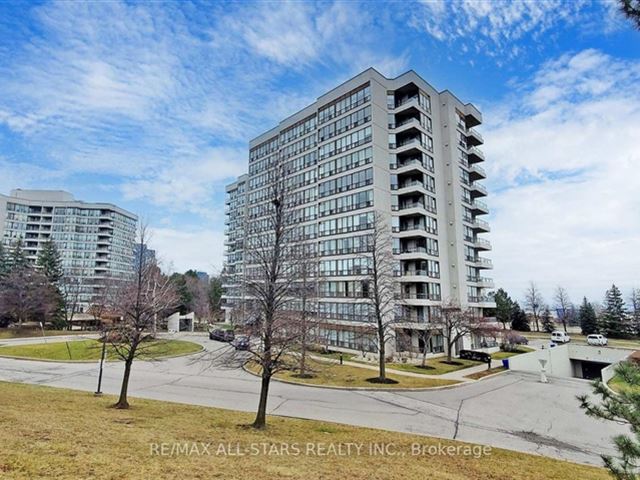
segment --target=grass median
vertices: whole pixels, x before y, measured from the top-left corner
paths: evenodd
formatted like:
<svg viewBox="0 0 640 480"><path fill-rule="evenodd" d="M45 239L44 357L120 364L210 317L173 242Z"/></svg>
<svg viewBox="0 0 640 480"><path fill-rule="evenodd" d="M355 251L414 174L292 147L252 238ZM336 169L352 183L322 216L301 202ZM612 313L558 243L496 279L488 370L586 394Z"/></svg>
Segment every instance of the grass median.
<svg viewBox="0 0 640 480"><path fill-rule="evenodd" d="M278 379L298 383L309 384L323 386L350 387L385 388L426 388L446 386L459 383L458 381L424 378L394 374L388 371L386 377L395 383L376 383L372 379L378 376L377 370L348 365L344 365L308 359L307 364L307 373L312 375L306 375L301 378L292 361L290 369L279 372L274 376ZM256 374L260 373L260 367L255 363L251 361L247 363L246 368Z"/></svg>
<svg viewBox="0 0 640 480"><path fill-rule="evenodd" d="M481 452L479 446L453 441L317 421L269 417L267 429L259 432L245 426L253 420L253 414L157 401L137 399L129 411L110 408L116 398L110 396L96 397L88 393L62 389L0 382L3 413L0 417L0 477L18 480L55 478L64 480L81 478L104 479L200 479L221 478L226 480L329 479L338 476L355 479L402 480L409 478L434 478L452 480L482 479L521 480L559 480L567 478L586 480L606 480L609 475L602 469L494 448ZM330 445L363 444L360 454L354 449L344 455L328 453ZM371 445L389 446L387 454L371 455Z"/></svg>
<svg viewBox="0 0 640 480"><path fill-rule="evenodd" d="M84 361L99 360L101 356L102 343L96 340L76 340L65 342L66 341L23 345L0 346L0 356L18 357L29 359L60 361ZM195 353L202 350L202 346L192 342L177 340L156 340L154 341L146 342L140 347L143 352L139 358L146 360ZM107 360L118 360L112 345L108 345L106 355Z"/></svg>

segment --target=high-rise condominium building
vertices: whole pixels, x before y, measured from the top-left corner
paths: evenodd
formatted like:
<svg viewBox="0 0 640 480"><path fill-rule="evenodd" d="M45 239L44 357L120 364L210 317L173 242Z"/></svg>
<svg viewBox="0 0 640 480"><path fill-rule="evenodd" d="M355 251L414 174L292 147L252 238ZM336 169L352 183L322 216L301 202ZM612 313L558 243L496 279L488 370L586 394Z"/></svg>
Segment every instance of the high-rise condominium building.
<svg viewBox="0 0 640 480"><path fill-rule="evenodd" d="M121 278L133 270L134 260L134 248L137 220L136 215L109 203L88 203L76 200L68 191L26 190L12 190L9 196L0 195L0 239L5 247L10 249L20 238L28 259L34 264L44 241L52 240L60 251L65 274L78 281L80 288L80 308L85 309L100 290L106 278Z"/></svg>
<svg viewBox="0 0 640 480"><path fill-rule="evenodd" d="M367 251L374 225L374 212L380 212L389 219L398 290L396 315L401 322L396 326L409 336L413 347L434 352L443 351L443 338L436 333L424 346L418 331L426 329L444 302L453 302L481 316L495 305L486 294L494 283L482 273L493 266L481 253L492 248L484 237L490 226L481 218L489 212L482 199L488 193L480 181L486 177L481 165L485 158L478 146L483 144L483 138L474 128L482 123L482 115L473 105L463 103L449 91L438 92L412 70L390 80L373 69L369 69L322 96L315 102L250 142L249 172L227 187L227 244L225 309L229 315L242 315L243 301L242 276L250 267L244 254L246 226L259 223L269 201L269 188L274 164L284 171L286 187L295 199L295 215L299 236L312 244L317 255L317 318L331 345L362 349L356 327L370 314L368 303L362 301L363 291L362 273L368 268ZM480 347L480 339L467 338L464 346Z"/></svg>

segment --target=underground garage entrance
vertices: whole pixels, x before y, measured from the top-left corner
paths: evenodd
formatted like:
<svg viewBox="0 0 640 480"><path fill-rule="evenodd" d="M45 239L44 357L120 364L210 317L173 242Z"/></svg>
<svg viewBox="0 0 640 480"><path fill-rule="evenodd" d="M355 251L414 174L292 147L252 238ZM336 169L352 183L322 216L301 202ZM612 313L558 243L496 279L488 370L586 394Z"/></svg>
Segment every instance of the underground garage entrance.
<svg viewBox="0 0 640 480"><path fill-rule="evenodd" d="M632 350L584 345L569 344L557 346L545 346L540 350L509 358L509 369L516 371L523 371L540 373L543 363L547 375L559 377L570 377L590 380L600 378L607 382L611 370L610 366L618 363L628 357L632 352Z"/></svg>

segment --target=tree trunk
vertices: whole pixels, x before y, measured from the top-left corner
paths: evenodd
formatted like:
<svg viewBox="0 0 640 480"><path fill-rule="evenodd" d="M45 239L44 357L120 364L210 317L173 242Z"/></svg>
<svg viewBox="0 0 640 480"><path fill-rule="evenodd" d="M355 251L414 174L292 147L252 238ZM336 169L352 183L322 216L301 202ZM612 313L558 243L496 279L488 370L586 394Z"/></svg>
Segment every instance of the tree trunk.
<svg viewBox="0 0 640 480"><path fill-rule="evenodd" d="M301 377L305 377L304 376L306 372L306 338L304 338L301 346L300 361L299 368Z"/></svg>
<svg viewBox="0 0 640 480"><path fill-rule="evenodd" d="M386 367L385 363L386 349L385 342L384 327L380 319L378 324L379 346L379 378L383 383L386 379Z"/></svg>
<svg viewBox="0 0 640 480"><path fill-rule="evenodd" d="M264 373L264 369L263 372L261 386L260 397L259 404L256 417L252 425L255 429L264 429L266 426L266 414L268 394L270 382L271 375Z"/></svg>
<svg viewBox="0 0 640 480"><path fill-rule="evenodd" d="M115 408L122 409L128 409L129 405L127 399L128 386L132 364L132 360L125 360L125 367L121 390L118 402L114 406Z"/></svg>

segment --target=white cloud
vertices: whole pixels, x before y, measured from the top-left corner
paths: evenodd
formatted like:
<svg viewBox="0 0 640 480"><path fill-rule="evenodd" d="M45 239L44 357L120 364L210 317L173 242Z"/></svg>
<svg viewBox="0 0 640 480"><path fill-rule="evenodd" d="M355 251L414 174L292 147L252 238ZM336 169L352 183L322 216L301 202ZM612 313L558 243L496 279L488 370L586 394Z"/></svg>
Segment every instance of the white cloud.
<svg viewBox="0 0 640 480"><path fill-rule="evenodd" d="M586 33L597 31L611 32L621 27L620 15L611 1L595 2L584 0L569 2L561 0L540 0L536 1L524 0L497 1L461 0L442 1L422 0L419 7L413 10L410 17L410 25L427 33L438 41L451 43L460 40L465 49L483 53L495 57L498 63L502 64L506 58L513 58L523 53L526 46L520 41L529 36L535 42L547 36L552 40L555 33L551 30L559 25L565 27L578 26Z"/></svg>
<svg viewBox="0 0 640 480"><path fill-rule="evenodd" d="M583 294L599 302L606 289L614 282L627 290L639 284L640 258L636 252L640 241L640 178L640 153L637 148L637 140L640 136L640 62L616 59L594 50L586 50L573 55L566 55L541 67L531 81L519 85L518 97L485 112L489 123L485 132L488 176L495 191L491 196L495 275L498 285L509 286L518 294L522 293L528 280L534 280L544 287L549 298L555 285L564 284L577 301Z"/></svg>
<svg viewBox="0 0 640 480"><path fill-rule="evenodd" d="M192 269L213 273L221 271L223 260L223 248L224 236L222 232L194 227L185 225L182 230L167 228L150 228L151 237L149 243L150 248L157 250L161 264L164 270L182 272Z"/></svg>

